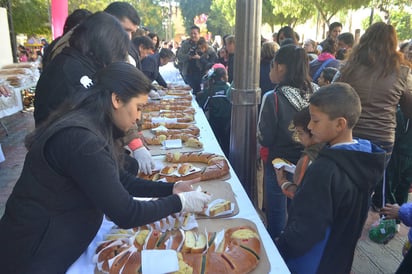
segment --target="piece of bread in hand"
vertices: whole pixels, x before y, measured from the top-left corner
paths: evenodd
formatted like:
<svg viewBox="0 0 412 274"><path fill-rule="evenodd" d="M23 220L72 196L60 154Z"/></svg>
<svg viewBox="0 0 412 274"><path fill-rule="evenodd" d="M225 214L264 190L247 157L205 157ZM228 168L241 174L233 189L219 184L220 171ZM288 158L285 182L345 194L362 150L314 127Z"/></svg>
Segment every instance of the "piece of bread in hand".
<svg viewBox="0 0 412 274"><path fill-rule="evenodd" d="M292 173L296 172L295 171L296 166L292 163L289 161L285 159L279 158L274 158L276 159L272 160L272 166L273 164L274 168L279 169L283 167L284 167L285 171Z"/></svg>
<svg viewBox="0 0 412 274"><path fill-rule="evenodd" d="M276 158L272 160L272 163L273 165L278 164L284 164L293 165L292 163L285 159L280 158Z"/></svg>
<svg viewBox="0 0 412 274"><path fill-rule="evenodd" d="M209 209L209 216L215 216L220 213L226 211L230 210L231 208L231 202L227 200L217 203L210 208Z"/></svg>

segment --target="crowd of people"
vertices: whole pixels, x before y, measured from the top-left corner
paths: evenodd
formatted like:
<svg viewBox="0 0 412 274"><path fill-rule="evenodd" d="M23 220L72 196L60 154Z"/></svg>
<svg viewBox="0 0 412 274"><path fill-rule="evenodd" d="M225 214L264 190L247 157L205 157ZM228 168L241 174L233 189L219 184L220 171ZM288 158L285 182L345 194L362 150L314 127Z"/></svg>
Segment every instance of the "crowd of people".
<svg viewBox="0 0 412 274"><path fill-rule="evenodd" d="M113 2L103 12L91 13L86 10L76 10L67 18L64 34L49 45L43 56L43 70L37 85L34 114L36 129L26 140L28 151L22 173L7 203L5 213L0 222L0 242L7 246L13 245L19 248L0 250L0 268L9 273L64 272L86 248L96 233L104 214L120 226L126 228L145 224L182 210L192 212L201 211L209 200L209 196L191 189L192 180L173 184L151 183L136 177L139 171L150 175L154 162L140 138L138 125L141 109L151 95L152 80L167 89L168 85L159 72L159 67L174 60L185 82L191 86L196 99L205 112L224 153L229 155L231 109L230 96L234 76L235 35L225 35L221 48L214 48L201 36L199 26L190 27L190 37L182 43L175 54L170 48L162 48L158 34L139 29L140 17L130 3ZM350 273L356 245L371 207L390 218L399 218L407 224L412 222L408 214L407 193L412 182L411 137L409 120L412 116L411 42L400 46L393 26L382 22L371 25L356 44L353 35L348 32L342 33L342 23L334 22L329 27L328 36L320 44L310 39L303 42L291 27L285 26L273 35L273 41L262 41L259 84L262 92L257 138L264 166L265 210L268 231L292 273ZM273 167L272 160L280 158L296 165L295 174ZM397 273L412 272L412 252L405 251L406 256ZM155 201L143 202L133 200L133 196L163 197ZM7 91L0 88L2 94L7 96Z"/></svg>
<svg viewBox="0 0 412 274"><path fill-rule="evenodd" d="M409 120L412 115L411 42L399 45L394 27L385 23L376 23L369 27L356 45L353 34L349 32L342 33L342 24L336 21L329 26L328 36L320 44L311 39L300 43L298 34L286 25L273 35L273 41L261 40L260 85L262 98L258 126L258 139L262 158L264 162L265 209L268 231L278 246L290 269L297 273L336 273L336 266L340 266L342 273L350 273L354 249L366 219L370 205L377 212L388 204L403 204L407 202L408 192L412 182L411 154L408 148L412 141L410 137ZM177 54L179 68L184 79L193 89L202 106L205 97L211 100L224 97L230 101L230 86L233 80L233 63L235 51L235 40L233 35L225 36L223 47L213 52L210 46L208 50L199 51L199 28L192 26L190 38L183 42ZM339 91L352 98L346 106L344 97L329 98L318 107L331 121L345 120L344 125L338 122L333 130L338 136L346 131L346 138L336 143L330 137L314 138L312 103L312 99L325 91ZM320 178L319 174L310 175L311 165L319 157L331 157L337 170L325 175L323 189L303 191L304 182ZM210 123L223 150L228 155L229 151L228 134L230 130L230 115L222 115L225 104L221 103L220 111L212 111L220 117L211 117L210 109L206 108ZM274 168L271 161L276 158L282 158L298 166L295 175ZM217 80L227 81L227 85L217 85L220 92L215 89L210 95L209 79ZM218 58L216 62L227 69L227 78L220 78L220 72L213 65L216 53ZM342 250L339 263L325 254L337 249ZM321 218L312 215L323 208L334 209ZM306 241L304 235L320 235L305 246ZM337 238L344 238L348 241L343 248L337 244ZM333 177L344 177L351 172L350 178L335 181ZM306 123L302 122L302 111L306 113ZM347 188L337 187L333 184L345 184ZM349 150L354 152L345 152L341 154L339 150ZM340 197L342 192L347 193L347 197ZM343 155L347 158L344 162L340 159ZM295 202L295 192L300 200ZM229 123L224 123L222 119L227 119ZM365 162L355 160L365 158ZM300 121L299 127L293 124ZM305 219L308 215L313 220ZM335 156L324 156L331 153ZM314 199L321 204L313 203Z"/></svg>
<svg viewBox="0 0 412 274"><path fill-rule="evenodd" d="M384 216L391 209L407 202L407 195L412 182L412 170L410 148L412 141L408 122L412 115L412 89L411 60L406 49L400 50L394 27L385 23L375 23L368 28L355 45L352 33L341 33L342 25L336 22L330 25L328 37L318 45L312 40L305 41L302 48L296 33L289 27L282 27L275 37L280 46L271 61L270 79L275 85L274 89L264 90L258 126L258 139L264 161L265 207L268 231L277 245L284 259L293 273L350 273L356 244L360 236L370 206ZM271 162L276 158L282 158L297 165L294 175L282 169L274 169ZM396 273L411 273L411 256L407 255ZM393 219L393 214L386 217Z"/></svg>

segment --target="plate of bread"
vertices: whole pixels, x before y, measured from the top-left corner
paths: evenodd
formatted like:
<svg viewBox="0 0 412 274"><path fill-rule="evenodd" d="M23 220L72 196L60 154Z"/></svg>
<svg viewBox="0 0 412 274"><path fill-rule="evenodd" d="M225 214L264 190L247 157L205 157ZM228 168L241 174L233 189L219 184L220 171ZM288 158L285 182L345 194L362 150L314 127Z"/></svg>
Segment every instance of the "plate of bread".
<svg viewBox="0 0 412 274"><path fill-rule="evenodd" d="M207 209L202 213L196 214L196 219L214 218L223 218L235 216L239 213L239 208L236 200L235 195L229 183L224 181L215 180L205 183L199 183L193 184L193 188L196 189L200 186L201 190L208 194L212 197L211 201L208 205Z"/></svg>
<svg viewBox="0 0 412 274"><path fill-rule="evenodd" d="M202 181L222 180L226 180L230 178L229 164L224 156L212 153L204 152L168 152L163 159L162 156L155 157L156 161L161 163L149 176L141 173L138 176L143 179L156 181L160 180L164 180L168 182L176 182L180 180L189 180L198 178Z"/></svg>
<svg viewBox="0 0 412 274"><path fill-rule="evenodd" d="M95 273L141 273L141 250L162 250L169 249L176 250L179 264L179 272L174 273L212 274L219 273L233 273L237 274L252 273L257 274L270 272L270 264L268 259L255 224L245 219L218 219L213 221L199 220L198 227L190 230L175 228L165 231L156 230L151 225L129 230L116 239L99 243L93 260L96 264ZM119 232L119 228L115 227L108 233Z"/></svg>

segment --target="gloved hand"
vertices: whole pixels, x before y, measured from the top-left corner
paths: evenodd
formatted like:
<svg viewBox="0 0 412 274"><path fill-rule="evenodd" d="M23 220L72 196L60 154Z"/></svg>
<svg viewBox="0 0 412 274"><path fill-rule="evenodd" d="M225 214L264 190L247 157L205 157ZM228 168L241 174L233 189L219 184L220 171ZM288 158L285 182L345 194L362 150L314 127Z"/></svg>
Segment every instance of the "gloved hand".
<svg viewBox="0 0 412 274"><path fill-rule="evenodd" d="M139 171L144 173L144 174L148 175L152 173L152 169L156 166L149 151L143 146L133 151L133 155L136 160L137 160L139 167Z"/></svg>
<svg viewBox="0 0 412 274"><path fill-rule="evenodd" d="M183 192L192 191L193 189L193 188L192 184L200 182L201 177L196 177L198 178L190 179L192 180L179 181L174 184L173 190L173 194L177 194Z"/></svg>
<svg viewBox="0 0 412 274"><path fill-rule="evenodd" d="M182 192L177 195L181 198L182 207L182 211L187 212L200 212L204 210L207 206L211 199L211 196L200 191L191 191L189 192Z"/></svg>
<svg viewBox="0 0 412 274"><path fill-rule="evenodd" d="M150 90L149 94L149 98L154 99L160 99L160 96L158 92L154 90Z"/></svg>

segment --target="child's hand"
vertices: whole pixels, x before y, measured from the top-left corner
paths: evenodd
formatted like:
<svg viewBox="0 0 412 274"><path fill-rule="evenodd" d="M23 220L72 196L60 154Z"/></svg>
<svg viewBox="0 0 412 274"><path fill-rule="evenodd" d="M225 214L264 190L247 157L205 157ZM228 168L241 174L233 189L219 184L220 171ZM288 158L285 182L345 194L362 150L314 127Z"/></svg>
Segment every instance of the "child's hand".
<svg viewBox="0 0 412 274"><path fill-rule="evenodd" d="M288 181L288 179L286 177L286 170L285 172L284 167L280 168L281 169L274 168L276 174L277 180L278 185L281 187L284 182Z"/></svg>
<svg viewBox="0 0 412 274"><path fill-rule="evenodd" d="M386 215L384 216L388 219L398 219L399 217L399 212L400 206L397 204L386 204L380 211L381 214Z"/></svg>

